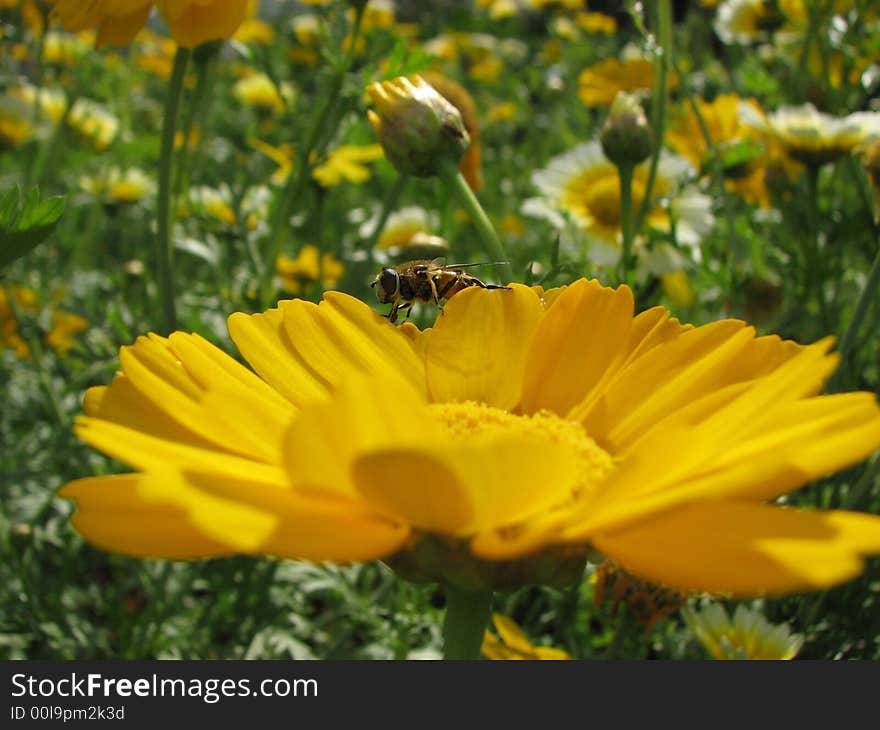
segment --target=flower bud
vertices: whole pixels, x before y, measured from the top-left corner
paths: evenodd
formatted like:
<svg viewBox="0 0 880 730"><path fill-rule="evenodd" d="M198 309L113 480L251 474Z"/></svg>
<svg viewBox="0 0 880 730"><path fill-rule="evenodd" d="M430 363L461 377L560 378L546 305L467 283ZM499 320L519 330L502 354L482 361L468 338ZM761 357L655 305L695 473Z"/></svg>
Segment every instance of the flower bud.
<svg viewBox="0 0 880 730"><path fill-rule="evenodd" d="M654 146L653 132L641 106L636 97L625 92L618 92L611 106L609 115L600 133L600 141L605 156L616 165L636 165L649 158Z"/></svg>
<svg viewBox="0 0 880 730"><path fill-rule="evenodd" d="M369 84L367 91L375 107L368 115L387 158L402 174L411 174L421 178L437 174L443 163L448 162L458 167L470 141L459 111L439 93L418 75Z"/></svg>

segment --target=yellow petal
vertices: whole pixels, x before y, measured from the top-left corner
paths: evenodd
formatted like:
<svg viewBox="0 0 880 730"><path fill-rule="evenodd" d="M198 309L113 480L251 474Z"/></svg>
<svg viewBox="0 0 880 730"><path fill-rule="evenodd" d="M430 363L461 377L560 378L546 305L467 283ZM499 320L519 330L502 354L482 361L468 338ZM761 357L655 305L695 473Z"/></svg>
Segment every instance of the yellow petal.
<svg viewBox="0 0 880 730"><path fill-rule="evenodd" d="M863 567L861 555L880 553L880 518L872 515L797 510L743 503L718 502L684 507L649 519L621 530L593 536L593 543L607 557L637 576L678 589L718 592L740 597L823 589L855 577Z"/></svg>
<svg viewBox="0 0 880 730"><path fill-rule="evenodd" d="M578 464L571 449L549 440L536 439L534 435L506 434L500 436L476 435L466 443L426 442L417 447L388 449L363 456L355 464L355 477L358 488L368 501L422 529L462 536L515 524L544 511L570 498L579 479Z"/></svg>
<svg viewBox="0 0 880 730"><path fill-rule="evenodd" d="M325 382L316 374L310 371L301 364L293 348L283 323L282 310L275 308L260 314L247 315L242 313L233 313L228 320L228 326L231 337L244 357L264 381L297 407L326 395Z"/></svg>
<svg viewBox="0 0 880 730"><path fill-rule="evenodd" d="M492 613L492 621L499 635L505 644L510 648L527 654L532 652L533 648L527 636L515 622L502 614L496 613Z"/></svg>
<svg viewBox="0 0 880 730"><path fill-rule="evenodd" d="M88 540L103 549L132 556L173 559L219 556L233 552L228 545L206 537L189 521L186 511L177 506L144 500L137 487L145 476L138 474L124 474L115 476L81 479L67 484L58 491L59 496L76 501L77 508L71 520L75 528Z"/></svg>
<svg viewBox="0 0 880 730"><path fill-rule="evenodd" d="M229 545L237 552L272 555L285 558L340 562L377 560L399 549L409 534L406 526L380 516L361 503L332 496L328 497L263 483L244 476L218 476L187 471L158 471L141 481L141 491L146 499L160 503L172 503L183 508L194 525L209 537Z"/></svg>
<svg viewBox="0 0 880 730"><path fill-rule="evenodd" d="M280 303L284 318L284 326L293 349L302 364L331 386L337 384L353 371L364 373L394 372L409 382L417 391L425 392L424 367L407 337L401 336L396 327L361 301L340 292L327 292L319 306L303 300L293 300Z"/></svg>
<svg viewBox="0 0 880 730"><path fill-rule="evenodd" d="M161 438L104 420L81 416L75 423L75 433L84 441L107 454L139 470L148 471L176 466L199 469L211 474L249 477L254 480L277 485L288 485L289 481L284 471L278 467L210 448L201 448L187 444Z"/></svg>
<svg viewBox="0 0 880 730"><path fill-rule="evenodd" d="M622 361L627 346L634 305L631 290L625 286L616 290L601 286L598 281L582 279L571 285L559 296L538 325L527 357L524 375L521 409L528 414L545 408L561 415L566 415L570 409L607 381Z"/></svg>
<svg viewBox="0 0 880 730"><path fill-rule="evenodd" d="M124 15L108 15L103 18L99 26L96 42L98 46L108 43L117 46L126 46L130 44L138 33L144 26L152 9L152 2L145 1L141 3L141 7Z"/></svg>
<svg viewBox="0 0 880 730"><path fill-rule="evenodd" d="M772 371L803 349L792 343L784 343L777 338L754 338L754 329L745 327L740 321L726 320L690 330L671 340L652 348L623 371L605 391L583 421L590 435L614 453L618 453L663 419L704 396L720 390L728 385L753 379ZM821 382L816 377L800 381L805 393Z"/></svg>
<svg viewBox="0 0 880 730"><path fill-rule="evenodd" d="M283 450L289 481L302 487L331 491L350 496L357 495L352 478L353 463L360 454L407 444L429 443L440 439L442 434L428 412L424 397L392 372L378 373L370 377L352 376L335 389L331 397L314 403L303 409L287 433Z"/></svg>
<svg viewBox="0 0 880 730"><path fill-rule="evenodd" d="M540 301L531 289L514 283L510 291L486 290L474 287L463 291L449 301L433 327L426 347L428 388L433 402L461 402L471 400L510 410L519 402L525 361L535 329L544 311Z"/></svg>
<svg viewBox="0 0 880 730"><path fill-rule="evenodd" d="M207 41L231 37L247 15L248 0L156 0L156 4L169 26L173 38L183 47L192 48Z"/></svg>

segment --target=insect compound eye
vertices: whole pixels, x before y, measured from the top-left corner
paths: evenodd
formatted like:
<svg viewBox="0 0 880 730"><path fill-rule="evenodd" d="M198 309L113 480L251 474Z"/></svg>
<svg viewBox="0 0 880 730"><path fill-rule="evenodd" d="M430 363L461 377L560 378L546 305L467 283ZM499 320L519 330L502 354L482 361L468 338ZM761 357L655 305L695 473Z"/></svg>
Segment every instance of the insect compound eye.
<svg viewBox="0 0 880 730"><path fill-rule="evenodd" d="M383 269L378 278L379 288L376 290L381 302L386 303L391 301L398 292L399 284L399 275L394 269L388 268Z"/></svg>

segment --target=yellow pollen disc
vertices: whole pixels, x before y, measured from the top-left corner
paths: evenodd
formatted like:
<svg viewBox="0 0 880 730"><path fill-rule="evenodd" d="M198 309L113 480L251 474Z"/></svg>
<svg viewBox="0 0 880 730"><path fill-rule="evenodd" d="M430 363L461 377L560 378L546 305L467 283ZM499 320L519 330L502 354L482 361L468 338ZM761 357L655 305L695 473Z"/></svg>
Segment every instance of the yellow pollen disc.
<svg viewBox="0 0 880 730"><path fill-rule="evenodd" d="M531 415L518 415L480 403L468 401L461 403L431 404L429 408L445 431L451 442L470 442L476 437L485 438L513 436L546 443L558 444L566 447L575 458L580 479L572 487L571 497L580 496L602 481L613 468L613 458L590 438L579 423L564 419L549 411L543 410Z"/></svg>

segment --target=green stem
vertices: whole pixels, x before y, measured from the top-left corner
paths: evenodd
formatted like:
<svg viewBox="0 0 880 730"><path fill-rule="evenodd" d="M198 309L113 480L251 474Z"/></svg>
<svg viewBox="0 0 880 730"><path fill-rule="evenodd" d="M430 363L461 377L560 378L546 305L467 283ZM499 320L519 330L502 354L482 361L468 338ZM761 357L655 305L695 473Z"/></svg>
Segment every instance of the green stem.
<svg viewBox="0 0 880 730"><path fill-rule="evenodd" d="M878 250L864 287L861 293L854 313L841 339L839 348L840 366L829 384L829 391L838 385L838 381L848 369L848 360L856 338L861 328L866 315L878 297L878 288L880 288L880 240L878 240Z"/></svg>
<svg viewBox="0 0 880 730"><path fill-rule="evenodd" d="M173 269L173 232L174 214L172 204L172 177L174 153L174 141L179 110L183 93L186 70L191 54L191 49L178 47L175 57L165 105L158 178L158 224L154 253L162 310L162 326L166 334L176 329L176 314Z"/></svg>
<svg viewBox="0 0 880 730"><path fill-rule="evenodd" d="M619 283L627 284L632 260L632 247L634 235L632 209L633 205L632 194L632 184L634 169L633 164L620 164L618 170L620 185L621 215L621 222L623 241L623 247L619 264Z"/></svg>
<svg viewBox="0 0 880 730"><path fill-rule="evenodd" d="M625 606L620 609L621 611L617 621L613 638L611 643L606 651L604 659L609 660L615 660L620 658L621 654L631 623L628 612Z"/></svg>
<svg viewBox="0 0 880 730"><path fill-rule="evenodd" d="M195 87L186 105L180 127L182 142L178 151L174 177L174 198L177 199L188 189L190 181L190 171L193 167L190 152L190 139L197 114L204 120L206 106L211 97L213 74L221 43L212 43L200 46L194 51L193 58L196 77Z"/></svg>
<svg viewBox="0 0 880 730"><path fill-rule="evenodd" d="M447 604L443 627L444 645L444 658L458 660L479 659L483 640L490 614L492 601L492 592L469 592L450 585L446 589Z"/></svg>
<svg viewBox="0 0 880 730"><path fill-rule="evenodd" d="M807 241L807 273L806 280L808 292L813 289L818 302L821 330L819 334L824 336L829 330L829 324L823 272L825 268L822 264L819 244L820 232L819 220L818 179L820 167L816 165L808 165L806 174L808 191L807 206L807 220L810 229L806 237Z"/></svg>
<svg viewBox="0 0 880 730"><path fill-rule="evenodd" d="M267 248L262 264L260 296L262 305L268 306L273 302L274 294L272 283L275 269L275 262L281 252L294 204L301 196L309 179L311 171L310 156L322 134L326 132L327 122L332 111L338 102L343 83L352 63L361 27L365 5L357 8L350 39L350 44L342 61L334 70L324 92L323 98L315 107L315 113L311 120L302 147L297 150L298 162L297 169L289 176L286 187L282 192L277 204Z"/></svg>
<svg viewBox="0 0 880 730"><path fill-rule="evenodd" d="M450 162L441 165L439 176L453 194L468 213L489 253L500 265L499 268L506 283L513 281L513 271L502 243L481 205L456 165Z"/></svg>
<svg viewBox="0 0 880 730"><path fill-rule="evenodd" d="M652 129L656 145L651 159L643 198L640 204L633 228L635 236L639 233L651 208L653 191L665 134L666 108L668 100L669 72L673 52L672 37L672 10L670 0L657 0L657 35L659 39L658 62L655 66L655 74L652 104Z"/></svg>

